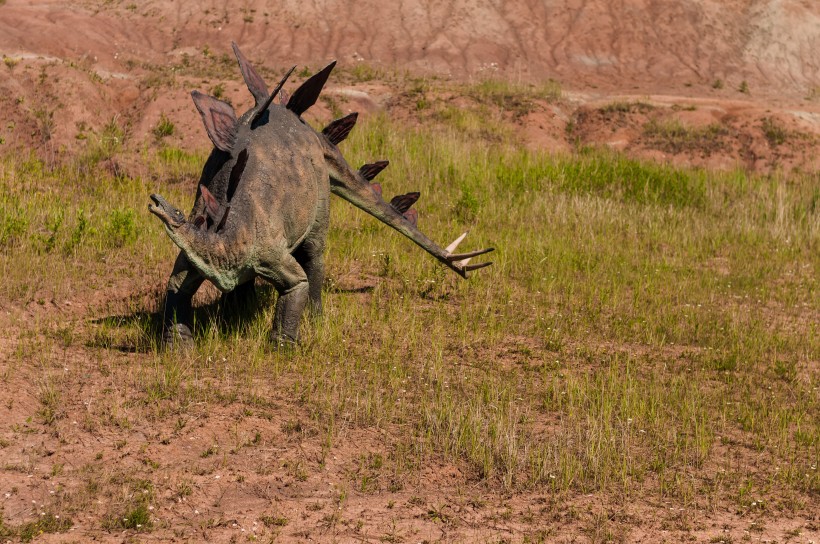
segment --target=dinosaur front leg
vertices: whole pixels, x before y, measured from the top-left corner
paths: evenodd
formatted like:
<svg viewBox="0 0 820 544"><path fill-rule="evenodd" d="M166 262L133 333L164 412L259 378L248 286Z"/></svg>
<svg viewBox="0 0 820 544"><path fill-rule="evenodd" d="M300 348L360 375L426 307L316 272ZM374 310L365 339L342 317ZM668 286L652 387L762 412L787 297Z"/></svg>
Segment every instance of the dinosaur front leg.
<svg viewBox="0 0 820 544"><path fill-rule="evenodd" d="M260 268L259 274L273 283L279 294L276 305L271 336L272 341L277 345L297 343L300 321L309 297L309 289L308 278L304 270L292 255L285 253L278 262Z"/></svg>
<svg viewBox="0 0 820 544"><path fill-rule="evenodd" d="M193 321L192 298L204 280L200 273L195 269L183 252L180 252L177 258L172 272L167 284L162 327L162 346L166 348L178 345L193 345L192 329Z"/></svg>

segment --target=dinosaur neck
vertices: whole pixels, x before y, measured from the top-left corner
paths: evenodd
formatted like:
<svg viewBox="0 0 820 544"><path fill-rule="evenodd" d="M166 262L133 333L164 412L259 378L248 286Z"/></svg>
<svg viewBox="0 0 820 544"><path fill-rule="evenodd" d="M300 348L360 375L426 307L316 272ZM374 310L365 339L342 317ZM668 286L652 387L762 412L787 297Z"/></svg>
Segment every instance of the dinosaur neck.
<svg viewBox="0 0 820 544"><path fill-rule="evenodd" d="M231 245L230 240L226 240L224 235L201 230L187 223L176 229L166 227L166 231L174 243L183 251L190 262L202 275L213 283L223 292L231 291L240 283L242 271L239 267L231 264L235 261L225 249Z"/></svg>

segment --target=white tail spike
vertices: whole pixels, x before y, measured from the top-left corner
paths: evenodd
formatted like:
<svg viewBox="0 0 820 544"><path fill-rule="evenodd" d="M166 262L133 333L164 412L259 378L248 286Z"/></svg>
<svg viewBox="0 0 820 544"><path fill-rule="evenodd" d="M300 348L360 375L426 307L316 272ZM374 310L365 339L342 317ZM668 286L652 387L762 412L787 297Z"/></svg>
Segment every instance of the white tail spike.
<svg viewBox="0 0 820 544"><path fill-rule="evenodd" d="M485 249L464 253L457 254L449 253L446 257L447 260L451 262L463 261L463 260L481 255L493 251L492 247Z"/></svg>
<svg viewBox="0 0 820 544"><path fill-rule="evenodd" d="M463 241L469 232L470 231L466 231L444 249L449 253L451 253L455 251L460 243Z"/></svg>

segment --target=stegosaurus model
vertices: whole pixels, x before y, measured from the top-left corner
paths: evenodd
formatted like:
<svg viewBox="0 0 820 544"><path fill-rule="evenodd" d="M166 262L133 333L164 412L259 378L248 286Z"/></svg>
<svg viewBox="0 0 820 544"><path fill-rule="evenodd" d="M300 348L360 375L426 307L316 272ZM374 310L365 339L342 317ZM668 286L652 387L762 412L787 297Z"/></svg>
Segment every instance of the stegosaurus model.
<svg viewBox="0 0 820 544"><path fill-rule="evenodd" d="M255 100L255 106L238 118L229 104L195 91L191 94L215 148L204 165L194 206L188 218L160 196L153 193L149 210L163 221L168 235L181 250L168 281L163 322L163 343L192 342L192 297L206 278L226 293L261 276L272 283L279 293L272 330L273 341L296 342L300 319L309 300L313 312L321 312L321 290L324 277L323 255L329 224L329 193L336 194L397 230L464 278L470 272L492 263L468 264L470 258L489 252L492 248L461 254L452 253L464 234L446 248L439 247L417 229L417 212L411 208L420 193L400 195L385 203L379 184L370 182L388 164L386 160L364 165L357 171L351 168L336 147L352 130L358 115L354 113L337 120L318 133L301 119L301 114L315 103L336 62L307 79L286 102L281 88L295 67L290 70L272 92L235 44L232 45L245 81ZM281 105L272 103L279 93Z"/></svg>

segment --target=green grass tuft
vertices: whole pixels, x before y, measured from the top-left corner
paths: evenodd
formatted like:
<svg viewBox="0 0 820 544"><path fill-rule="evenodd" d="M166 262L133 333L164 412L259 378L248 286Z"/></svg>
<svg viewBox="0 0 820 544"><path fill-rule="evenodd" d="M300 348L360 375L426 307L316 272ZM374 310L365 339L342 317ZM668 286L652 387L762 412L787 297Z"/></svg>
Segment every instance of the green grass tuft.
<svg viewBox="0 0 820 544"><path fill-rule="evenodd" d="M652 120L643 126L643 134L648 146L671 153L677 153L698 151L707 154L724 148L723 137L728 136L728 129L722 125L714 123L704 127L689 127L676 120L664 121Z"/></svg>
<svg viewBox="0 0 820 544"><path fill-rule="evenodd" d="M16 532L21 542L27 543L33 541L44 534L63 533L68 531L73 526L73 522L68 518L55 515L49 512L45 512L35 521L26 523L20 526ZM0 522L0 536L2 536L3 527ZM9 532L9 536L13 533Z"/></svg>
<svg viewBox="0 0 820 544"><path fill-rule="evenodd" d="M772 118L768 117L763 119L761 126L761 128L770 146L774 147L785 144L789 135L787 130L777 121Z"/></svg>
<svg viewBox="0 0 820 544"><path fill-rule="evenodd" d="M173 135L175 131L175 126L173 122L163 113L160 118L156 125L152 130L154 136L158 141L166 137Z"/></svg>

